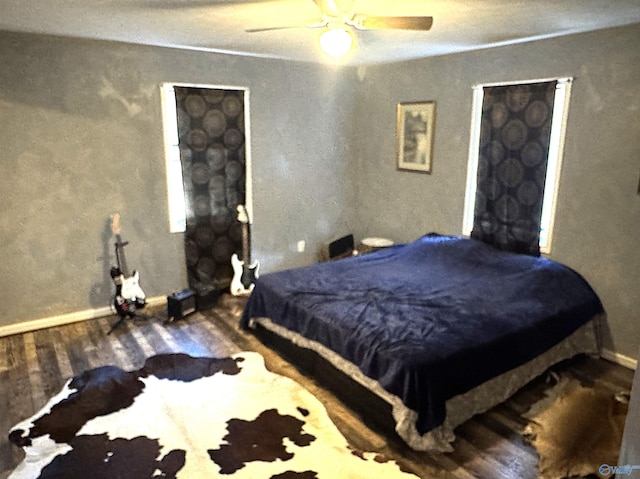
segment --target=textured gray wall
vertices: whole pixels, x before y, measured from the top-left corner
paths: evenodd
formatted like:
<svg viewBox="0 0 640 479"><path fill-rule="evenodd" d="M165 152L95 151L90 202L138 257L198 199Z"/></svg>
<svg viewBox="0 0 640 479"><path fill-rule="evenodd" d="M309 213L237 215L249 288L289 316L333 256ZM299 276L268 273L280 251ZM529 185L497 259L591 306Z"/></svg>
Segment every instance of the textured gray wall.
<svg viewBox="0 0 640 479"><path fill-rule="evenodd" d="M141 270L143 287L151 297L183 284L181 270L183 250L180 238L167 233L165 184L163 174L163 145L158 124L160 113L157 86L142 73L151 66L149 61L138 62L132 49L111 45L24 35L2 34L0 41L0 145L2 207L0 235L3 253L0 274L4 298L0 325L4 325L108 305L113 291L108 269L114 262L109 217L115 210L122 214L123 238L131 242L126 251L129 266Z"/></svg>
<svg viewBox="0 0 640 479"><path fill-rule="evenodd" d="M354 202L346 124L351 102L341 100L343 73L315 66L122 44L7 33L0 33L0 139L1 191L0 240L3 256L0 266L0 286L3 292L0 326L107 306L114 291L108 269L115 262L108 216L116 210L122 214L123 239L131 241L125 252L130 266L141 271L141 283L148 296L162 296L186 285L183 237L168 230L160 92L161 81L245 87L250 89L250 120L254 183L254 258L262 260L265 271L315 262L318 249L334 234L348 230L350 212L343 207ZM300 254L294 249L298 240L307 241L307 250Z"/></svg>
<svg viewBox="0 0 640 479"><path fill-rule="evenodd" d="M358 70L360 135L354 146L358 159L358 204L360 221L357 232L361 236L386 236L398 241L409 241L429 231L451 234L461 234L467 168L473 84L525 80L564 76L574 76L551 257L569 265L584 275L601 297L609 317L603 345L610 350L635 358L640 340L640 196L637 192L640 169L640 26L627 27L531 43ZM397 103L418 100L435 101L437 105L432 174L428 175L395 170L395 107Z"/></svg>
<svg viewBox="0 0 640 479"><path fill-rule="evenodd" d="M303 64L100 42L0 33L0 188L0 242L4 254L0 269L4 298L0 326L108 305L113 290L107 272L114 259L107 217L114 211L121 211L129 261L141 271L143 286L149 296L161 296L186 285L182 236L168 234L159 86L163 81L249 88L254 209L253 256L269 271L312 263L325 242L351 230L358 237L380 235L407 242L430 230L454 235L461 232L469 139L472 84L575 75L552 256L581 272L600 294L610 317L604 346L634 358L640 341L639 315L640 257L637 252L640 223L638 112L640 108L640 27L634 26L565 38L383 66L340 69ZM395 171L395 110L397 102L436 100L437 106L432 175ZM308 249L299 255L295 249L297 240L306 240Z"/></svg>

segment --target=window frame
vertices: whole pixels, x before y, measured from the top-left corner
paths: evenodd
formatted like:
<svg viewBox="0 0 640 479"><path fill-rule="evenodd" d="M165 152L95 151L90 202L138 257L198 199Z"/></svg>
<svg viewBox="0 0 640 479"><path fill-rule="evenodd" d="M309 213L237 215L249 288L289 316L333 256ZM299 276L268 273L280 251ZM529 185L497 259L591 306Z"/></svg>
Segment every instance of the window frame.
<svg viewBox="0 0 640 479"><path fill-rule="evenodd" d="M477 175L481 126L482 106L484 95L484 88L498 86L511 86L552 81L557 81L553 109L550 141L541 220L540 225L540 237L539 246L542 254L549 254L551 250L561 171L565 140L569 104L573 79L572 77L480 84L473 86L473 98L468 162L463 221L462 232L463 236L470 236L473 227L477 182Z"/></svg>
<svg viewBox="0 0 640 479"><path fill-rule="evenodd" d="M165 166L167 186L167 201L169 228L170 233L182 233L186 231L186 208L178 130L177 105L175 94L175 87L186 87L222 90L235 90L242 91L244 95L245 173L245 206L250 222L253 217L252 168L250 141L250 113L249 88L236 86L164 82L160 84L165 159Z"/></svg>

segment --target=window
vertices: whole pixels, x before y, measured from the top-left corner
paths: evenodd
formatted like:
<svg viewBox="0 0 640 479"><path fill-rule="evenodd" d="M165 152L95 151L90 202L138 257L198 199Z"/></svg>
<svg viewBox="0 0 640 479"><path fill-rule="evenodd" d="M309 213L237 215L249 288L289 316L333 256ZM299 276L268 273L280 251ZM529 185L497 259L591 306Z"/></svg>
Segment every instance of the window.
<svg viewBox="0 0 640 479"><path fill-rule="evenodd" d="M553 104L546 172L540 224L539 246L542 253L549 253L551 245L555 207L558 188L570 90L572 78L556 79L555 93ZM470 145L463 227L463 235L470 235L473 227L477 193L477 184L484 95L487 88L499 86L516 86L544 82L550 80L538 80L524 83L480 85L474 87Z"/></svg>
<svg viewBox="0 0 640 479"><path fill-rule="evenodd" d="M170 232L184 232L186 228L186 213L182 171L178 134L178 127L175 92L172 84L162 84L161 91L165 146L165 158Z"/></svg>

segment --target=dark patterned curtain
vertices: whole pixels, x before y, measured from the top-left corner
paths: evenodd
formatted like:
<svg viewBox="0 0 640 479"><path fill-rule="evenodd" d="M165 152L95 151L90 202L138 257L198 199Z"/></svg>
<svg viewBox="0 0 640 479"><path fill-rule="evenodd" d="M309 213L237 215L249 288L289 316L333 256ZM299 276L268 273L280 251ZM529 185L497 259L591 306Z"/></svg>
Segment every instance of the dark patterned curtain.
<svg viewBox="0 0 640 479"><path fill-rule="evenodd" d="M245 173L244 92L240 90L230 90L182 87L175 87L178 121L178 130L186 205L186 224L185 243L189 286L201 296L229 287L233 274L230 259L234 252L240 254L242 247L242 225L237 219L236 205L245 203Z"/></svg>
<svg viewBox="0 0 640 479"><path fill-rule="evenodd" d="M483 99L474 221L471 237L505 250L539 256L540 225L545 182L556 81L531 84L485 87Z"/></svg>

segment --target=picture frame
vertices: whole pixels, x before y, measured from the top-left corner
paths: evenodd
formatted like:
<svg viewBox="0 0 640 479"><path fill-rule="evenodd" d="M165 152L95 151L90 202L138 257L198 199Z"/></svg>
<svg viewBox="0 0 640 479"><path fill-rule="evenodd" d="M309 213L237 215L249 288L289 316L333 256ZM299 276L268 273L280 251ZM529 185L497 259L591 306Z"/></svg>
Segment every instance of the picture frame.
<svg viewBox="0 0 640 479"><path fill-rule="evenodd" d="M432 159L436 104L432 101L424 102L401 103L397 104L397 169L402 170L420 172L430 174L432 169Z"/></svg>

